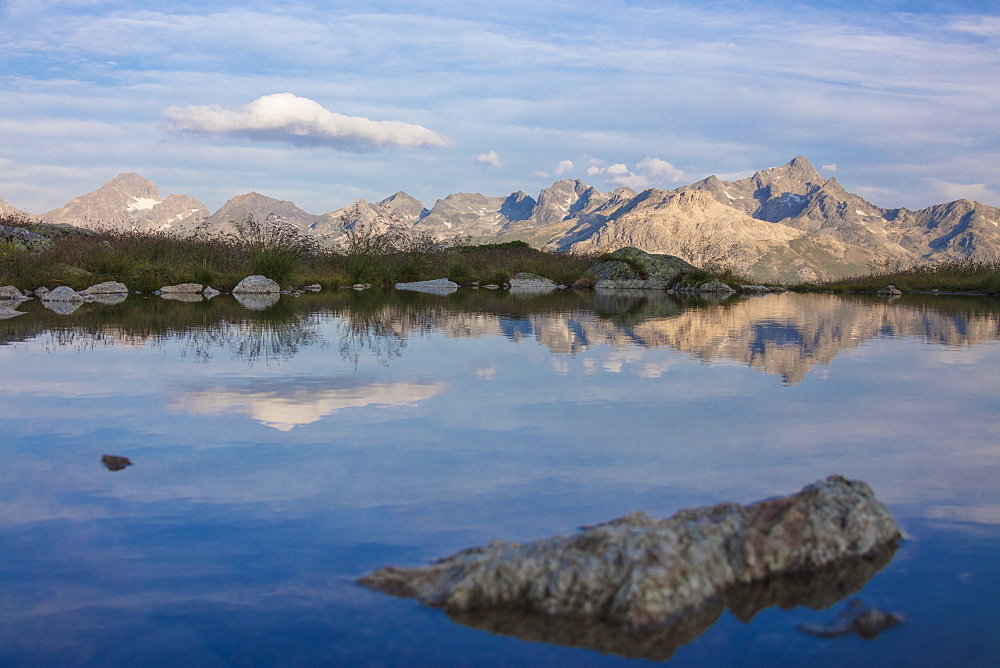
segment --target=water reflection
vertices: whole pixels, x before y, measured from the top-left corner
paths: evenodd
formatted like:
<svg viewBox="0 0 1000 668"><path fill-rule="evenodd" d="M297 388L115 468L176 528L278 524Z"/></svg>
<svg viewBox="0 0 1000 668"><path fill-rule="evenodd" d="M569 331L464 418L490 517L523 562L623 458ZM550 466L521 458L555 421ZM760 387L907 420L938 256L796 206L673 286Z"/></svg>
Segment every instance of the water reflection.
<svg viewBox="0 0 1000 668"><path fill-rule="evenodd" d="M176 392L170 403L170 409L174 412L208 416L232 413L243 414L264 425L282 431L289 431L295 427L316 422L343 409L368 406L395 407L412 405L441 393L446 387L445 383L435 382L422 383L404 382L395 383L363 382L344 378L337 380L318 380L255 382L242 385L208 385L186 388Z"/></svg>
<svg viewBox="0 0 1000 668"><path fill-rule="evenodd" d="M615 654L629 658L662 661L670 660L678 648L691 642L709 630L720 618L727 607L741 622L748 623L762 610L776 606L786 610L801 606L817 610L824 609L860 590L873 576L891 562L898 546L893 545L874 555L842 561L822 570L787 574L751 584L736 586L717 599L694 611L679 615L666 624L650 628L630 630L589 618L539 614L521 610L490 610L447 614L458 623L495 634L518 637L523 640L590 649L606 654Z"/></svg>
<svg viewBox="0 0 1000 668"><path fill-rule="evenodd" d="M954 346L967 346L1000 338L1000 307L996 299L909 296L894 303L878 298L788 294L733 298L719 302L627 291L581 294L561 290L553 294L515 295L485 291L460 291L446 298L416 293L363 291L292 298L273 295L251 302L222 299L190 305L156 300L133 299L115 309L101 304L68 305L81 316L71 321L51 321L37 305L30 309L31 317L0 324L0 343L22 340L38 333L57 337L60 347L85 338L108 339L133 345L169 337L180 339L193 356L206 359L221 349L251 362L293 358L302 347L325 343L319 324L333 316L340 325L334 335L340 356L355 365L368 354L384 365L402 356L410 338L437 331L454 338L500 336L517 343L533 339L551 353L571 356L604 344L620 351L630 348L665 348L689 354L707 362L730 360L778 377L789 386L800 383L816 366L826 366L841 353L874 338L918 337L926 342ZM611 362L607 370L621 369L621 363ZM651 369L647 375L658 376L663 370Z"/></svg>

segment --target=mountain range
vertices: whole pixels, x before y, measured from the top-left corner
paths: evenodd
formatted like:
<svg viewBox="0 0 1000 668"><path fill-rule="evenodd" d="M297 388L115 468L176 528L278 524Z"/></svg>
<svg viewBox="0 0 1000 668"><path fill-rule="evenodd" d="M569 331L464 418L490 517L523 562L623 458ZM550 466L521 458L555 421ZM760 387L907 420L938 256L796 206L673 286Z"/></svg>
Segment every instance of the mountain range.
<svg viewBox="0 0 1000 668"><path fill-rule="evenodd" d="M790 281L819 280L866 272L871 265L965 259L1000 260L1000 208L963 199L918 210L881 208L844 189L835 178L823 179L804 156L781 166L759 171L747 178L730 182L713 176L674 190L648 189L638 193L626 186L605 194L579 180L559 180L533 198L521 190L502 197L460 192L438 200L430 209L403 191L373 204L361 199L347 207L319 215L307 213L295 205L253 192L235 196L214 214L192 197L173 194L161 199L156 184L134 173L120 174L100 188L36 218L90 229L106 227L185 234L231 232L234 223L251 214L261 219L273 215L316 237L323 245L335 245L344 223L369 222L389 213L414 230L444 239L467 235L478 241L524 240L536 247L559 251L602 252L633 245L650 252L675 254L696 264L724 260L760 278ZM17 211L0 198L0 214Z"/></svg>

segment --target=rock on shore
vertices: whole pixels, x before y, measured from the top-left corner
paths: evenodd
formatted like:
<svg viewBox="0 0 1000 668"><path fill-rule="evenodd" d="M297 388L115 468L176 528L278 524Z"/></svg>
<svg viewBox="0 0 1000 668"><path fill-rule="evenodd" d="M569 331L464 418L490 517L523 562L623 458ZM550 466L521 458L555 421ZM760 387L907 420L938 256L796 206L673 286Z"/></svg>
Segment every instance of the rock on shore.
<svg viewBox="0 0 1000 668"><path fill-rule="evenodd" d="M796 495L765 500L748 506L731 503L679 511L668 519L656 520L640 512L588 528L570 537L557 536L524 544L495 541L483 547L467 550L420 568L382 568L358 580L363 585L398 596L416 598L426 604L445 608L451 614L480 610L519 609L545 614L584 617L636 629L662 623L679 613L696 609L733 586L755 583L778 575L822 569L839 561L876 553L899 540L902 534L887 508L877 501L869 485L835 475L805 487Z"/></svg>
<svg viewBox="0 0 1000 668"><path fill-rule="evenodd" d="M276 294L280 293L280 286L273 280L261 275L255 275L244 278L233 290L233 294Z"/></svg>

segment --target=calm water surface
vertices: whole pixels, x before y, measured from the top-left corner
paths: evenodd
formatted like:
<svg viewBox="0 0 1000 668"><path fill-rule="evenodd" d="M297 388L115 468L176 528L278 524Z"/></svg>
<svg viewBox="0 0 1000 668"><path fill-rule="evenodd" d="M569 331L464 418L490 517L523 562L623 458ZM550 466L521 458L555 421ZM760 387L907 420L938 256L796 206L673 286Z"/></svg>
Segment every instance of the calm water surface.
<svg viewBox="0 0 1000 668"><path fill-rule="evenodd" d="M558 294L531 297L468 290L444 296L346 291L241 307L228 295L193 305L134 296L119 305L89 304L70 314L51 313L35 300L21 306L29 314L0 323L0 665L220 665L626 665L670 658L675 665L994 665L1000 658L1000 313L997 300L949 297L881 299L778 295L709 303L630 295ZM762 610L709 609L699 617L642 637L625 634L582 637L537 620L462 618L355 586L355 577L386 564L413 565L496 539L528 541L641 510L662 518L680 508L787 494L834 472L867 481L895 515L908 536L885 568L791 600L770 590ZM852 596L907 618L877 638L818 639L796 631L796 624L830 622ZM135 465L112 473L100 463L102 454L126 455Z"/></svg>

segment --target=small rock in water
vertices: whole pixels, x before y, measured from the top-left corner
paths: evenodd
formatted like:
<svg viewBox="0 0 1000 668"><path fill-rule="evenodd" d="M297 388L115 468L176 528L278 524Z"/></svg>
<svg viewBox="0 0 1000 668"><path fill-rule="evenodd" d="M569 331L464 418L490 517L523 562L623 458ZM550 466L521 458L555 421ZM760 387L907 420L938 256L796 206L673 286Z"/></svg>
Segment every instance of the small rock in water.
<svg viewBox="0 0 1000 668"><path fill-rule="evenodd" d="M899 296L903 294L902 291L897 288L893 285L888 285L877 292L878 295L883 296Z"/></svg>
<svg viewBox="0 0 1000 668"><path fill-rule="evenodd" d="M824 625L808 624L800 624L797 628L803 632L821 638L835 638L855 634L866 639L873 639L885 630L901 623L903 619L901 615L884 611L867 605L857 599L849 601L846 607L833 622Z"/></svg>
<svg viewBox="0 0 1000 668"><path fill-rule="evenodd" d="M134 464L126 457L111 455L102 455L101 461L109 471L118 471Z"/></svg>

